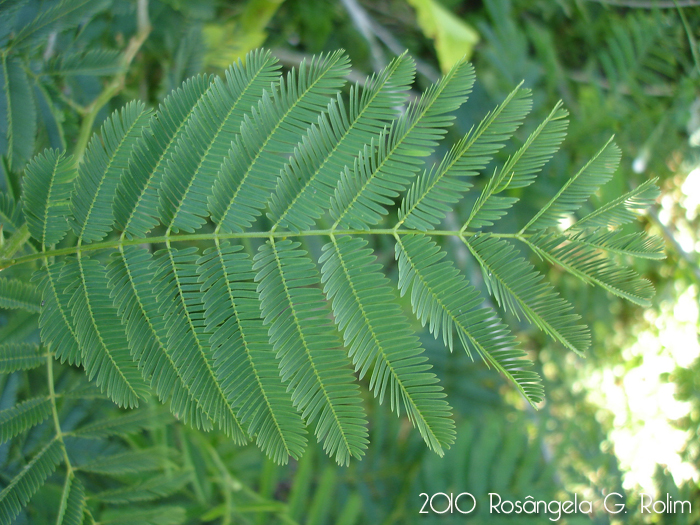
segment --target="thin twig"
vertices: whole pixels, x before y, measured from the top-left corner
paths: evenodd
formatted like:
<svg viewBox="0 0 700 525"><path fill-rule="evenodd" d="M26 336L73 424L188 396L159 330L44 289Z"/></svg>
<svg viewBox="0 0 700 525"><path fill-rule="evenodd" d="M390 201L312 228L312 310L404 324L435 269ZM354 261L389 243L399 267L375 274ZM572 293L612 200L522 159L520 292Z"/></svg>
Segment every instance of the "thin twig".
<svg viewBox="0 0 700 525"><path fill-rule="evenodd" d="M148 16L148 0L138 0L137 9L137 22L138 32L131 39L121 58L121 71L103 90L94 101L87 106L80 128L74 154L77 162L81 161L92 133L95 119L100 110L117 94L124 88L126 76L130 65L150 33L152 28Z"/></svg>
<svg viewBox="0 0 700 525"><path fill-rule="evenodd" d="M391 51L397 55L402 54L405 50L405 46L386 28L370 18L372 28L376 35ZM441 76L440 72L435 67L424 61L414 57L417 71L427 78L431 82L436 82Z"/></svg>
<svg viewBox="0 0 700 525"><path fill-rule="evenodd" d="M387 61L383 51L376 39L372 27L372 23L368 14L360 5L356 0L341 0L352 20L354 24L365 39L370 47L372 64L374 70L379 71L387 65Z"/></svg>
<svg viewBox="0 0 700 525"><path fill-rule="evenodd" d="M373 66L376 72L381 68L374 64L374 59L376 50L373 46L377 44L375 36L391 51L397 56L403 54L406 48L390 31L373 19L369 13L355 0L342 0L356 25L368 42L372 51L373 59ZM436 82L441 76L438 70L427 62L414 58L417 71L423 75L432 82ZM386 60L382 60L382 64L386 64Z"/></svg>
<svg viewBox="0 0 700 525"><path fill-rule="evenodd" d="M57 31L54 30L48 35L46 48L42 57L45 62L52 58L54 55L57 36Z"/></svg>

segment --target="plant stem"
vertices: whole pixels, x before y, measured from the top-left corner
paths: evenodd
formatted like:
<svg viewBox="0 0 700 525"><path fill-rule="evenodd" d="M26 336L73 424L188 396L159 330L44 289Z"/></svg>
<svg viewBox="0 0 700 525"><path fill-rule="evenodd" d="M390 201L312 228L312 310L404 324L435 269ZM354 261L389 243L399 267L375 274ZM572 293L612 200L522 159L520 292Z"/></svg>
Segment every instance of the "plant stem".
<svg viewBox="0 0 700 525"><path fill-rule="evenodd" d="M53 365L53 355L50 351L46 353L47 361L47 380L49 392L49 398L51 403L52 413L56 434L56 438L60 443L62 448L67 471L67 476L72 476L74 470L68 456L63 438L63 433L60 424L56 402L56 396L54 388Z"/></svg>
<svg viewBox="0 0 700 525"><path fill-rule="evenodd" d="M129 245L139 245L145 243L167 243L178 242L211 241L228 239L275 238L341 235L409 235L424 234L434 236L473 237L481 232L463 232L456 230L436 230L424 231L387 229L349 230L325 229L327 230L310 230L296 233L283 231L267 232L260 231L228 233L170 234L163 236L127 239L119 238L114 240L50 250L11 259L0 260L0 270L46 257L60 256L93 251L115 249ZM493 237L521 239L529 237L529 234L513 233L490 233Z"/></svg>
<svg viewBox="0 0 700 525"><path fill-rule="evenodd" d="M77 164L81 161L88 143L93 131L94 122L99 111L117 94L124 88L126 75L133 60L147 38L152 28L148 16L148 0L138 0L137 9L137 20L138 32L131 39L121 58L121 71L103 90L93 102L86 107L74 152Z"/></svg>
<svg viewBox="0 0 700 525"><path fill-rule="evenodd" d="M0 259L7 259L11 258L27 243L30 238L30 234L26 223L25 223L15 231L8 240L3 240L3 244L0 250Z"/></svg>

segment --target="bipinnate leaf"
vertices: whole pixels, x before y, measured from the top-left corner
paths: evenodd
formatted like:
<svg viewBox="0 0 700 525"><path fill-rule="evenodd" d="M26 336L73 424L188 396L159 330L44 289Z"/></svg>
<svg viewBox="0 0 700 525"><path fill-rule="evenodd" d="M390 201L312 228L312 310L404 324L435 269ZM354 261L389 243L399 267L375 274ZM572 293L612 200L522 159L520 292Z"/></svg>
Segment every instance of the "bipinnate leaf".
<svg viewBox="0 0 700 525"><path fill-rule="evenodd" d="M203 74L185 81L152 112L137 100L110 114L77 159L57 150L46 150L30 160L21 179L21 207L12 172L0 202L6 276L0 279L0 307L18 327L0 347L0 373L10 374L9 388L47 378L49 389L13 396L0 414L0 440L12 455L0 500L0 525L13 521L62 460L67 466L48 481L58 507L57 524L105 523L170 524L192 519L192 508L166 505L160 514L154 500L172 497L189 483L205 502L204 470L214 466L226 491L236 484L214 447L200 458L190 429L150 433L177 420L197 430L222 432L218 444L254 442L277 465L299 459L299 484L289 499L289 515L299 522L312 480L310 459L303 458L309 431L339 465L364 456L369 435L361 385L416 427L430 450L442 456L457 438L449 403L414 329L422 324L452 352L456 343L502 373L535 408L545 398L541 379L500 314L502 309L533 325L575 353L585 352L591 335L556 287L515 248L523 245L549 265L644 307L651 304L653 286L623 263L633 257L662 259L663 241L624 227L659 194L651 180L594 209L585 203L612 176L621 154L612 141L561 186L520 230L503 232L500 222L544 168L563 141L569 116L559 103L507 158L499 157L532 108L530 92L519 87L425 170L424 164L437 150L476 79L471 65L461 59L445 76L403 107L415 75L415 63L404 53L375 75L341 93L351 67L343 50L312 57L283 75L272 53L258 49L227 69L223 78ZM50 32L74 26L82 13L100 9L104 2L59 0L4 38L12 50L0 57L0 153L9 172L21 170L34 149L36 102L49 128L48 143L66 146L49 91L21 56ZM46 79L114 71L114 55L97 49L59 57L40 66ZM310 502L310 521L323 521L336 479L328 469ZM477 269L498 308L490 305L460 269ZM35 333L37 311L40 341L20 342L20 332ZM495 454L495 442L482 442L480 462ZM388 242L395 244L395 269L381 252ZM71 458L84 443L94 457L73 462ZM110 400L120 407L104 413L92 410ZM63 363L83 368L89 381L83 381ZM481 194L457 206L475 183ZM500 460L505 473L513 470L513 455ZM21 469L13 454L31 451ZM224 504L204 516L215 520L225 511ZM415 315L417 324L401 304L404 295ZM81 483L98 479L100 493ZM174 58L183 69L189 51ZM128 510L103 510L114 505L129 505ZM182 447L187 458L170 457ZM346 504L358 513L358 499Z"/></svg>

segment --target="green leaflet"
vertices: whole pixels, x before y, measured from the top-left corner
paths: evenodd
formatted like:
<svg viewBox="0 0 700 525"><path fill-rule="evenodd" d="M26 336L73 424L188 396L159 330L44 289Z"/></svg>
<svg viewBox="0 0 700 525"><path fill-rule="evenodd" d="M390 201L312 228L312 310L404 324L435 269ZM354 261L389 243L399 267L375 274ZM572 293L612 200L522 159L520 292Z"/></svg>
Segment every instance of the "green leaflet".
<svg viewBox="0 0 700 525"><path fill-rule="evenodd" d="M158 224L158 190L162 182L168 160L172 155L178 140L182 136L195 108L200 104L204 96L212 87L212 78L201 75L183 82L182 86L166 97L143 131L131 154L129 165L123 174L117 188L113 208L117 227L127 238L142 237Z"/></svg>
<svg viewBox="0 0 700 525"><path fill-rule="evenodd" d="M237 408L242 423L247 423L249 433L257 436L257 445L278 464L285 464L289 456L299 459L306 445L304 423L292 405L291 398L279 379L279 367L262 322L251 259L240 248L224 243L205 251L198 262L198 271L204 297L205 316L217 377L231 405Z"/></svg>
<svg viewBox="0 0 700 525"><path fill-rule="evenodd" d="M0 155L7 155L10 167L14 171L19 171L29 159L33 152L36 132L36 108L30 87L29 80L23 64L19 59L3 54L0 60L0 85L2 89L0 96Z"/></svg>
<svg viewBox="0 0 700 525"><path fill-rule="evenodd" d="M66 293L63 285L59 283L59 279L65 265L65 261L61 261L36 271L32 279L38 283L38 288L43 290L39 323L42 341L51 348L56 358L63 362L78 366L81 364L80 345L74 326L74 322L72 312L69 306L70 294Z"/></svg>
<svg viewBox="0 0 700 525"><path fill-rule="evenodd" d="M23 183L22 207L26 218L30 234L43 246L48 247L61 241L69 229L67 218L70 214L69 201L76 173L73 159L56 150L47 150L33 158L26 168Z"/></svg>
<svg viewBox="0 0 700 525"><path fill-rule="evenodd" d="M79 168L71 201L72 216L70 222L73 230L79 241L87 243L102 240L111 230L114 218L112 204L122 171L127 168L129 157L133 148L149 118L150 113L141 102L131 102L120 111L115 111L102 126L100 137L94 135L87 148L84 159Z"/></svg>
<svg viewBox="0 0 700 525"><path fill-rule="evenodd" d="M400 308L370 250L366 248L367 241L345 236L331 241L323 247L324 253L318 262L323 262L322 273L325 293L332 302L335 320L343 334L346 346L361 379L371 369L369 387L381 401L388 392L392 409L400 414L402 405L409 419L417 427L429 447L440 455L454 442L454 424L451 419L451 408L443 399L445 395L435 375L427 371L430 367L417 338Z"/></svg>
<svg viewBox="0 0 700 525"><path fill-rule="evenodd" d="M533 406L544 399L544 390L539 376L536 372L523 370L532 366L525 352L517 348L517 341L491 308L481 307L483 299L475 288L471 286L450 261L443 260L446 254L428 237L422 234L397 238L396 255L399 265L399 288L402 295L410 290L412 308L424 326L429 320L430 331L436 338L442 333L444 343L453 351L453 334L455 330L465 350L471 356L472 348L488 363L507 376Z"/></svg>
<svg viewBox="0 0 700 525"><path fill-rule="evenodd" d="M0 525L10 525L21 510L40 488L48 477L63 460L61 444L54 438L44 446L20 471L0 493Z"/></svg>
<svg viewBox="0 0 700 525"><path fill-rule="evenodd" d="M559 102L552 110L548 116L528 138L522 146L489 181L479 197L462 229L469 227L477 229L492 225L504 215L518 199L511 197L503 197L495 195L507 188L521 188L526 187L533 183L537 174L559 148L565 136L568 125L568 112L564 110Z"/></svg>
<svg viewBox="0 0 700 525"><path fill-rule="evenodd" d="M132 246L125 246L122 251L115 253L107 269L107 277L115 306L125 328L127 338L131 346L133 359L138 363L142 376L156 392L161 402L170 401L170 410L177 418L198 429L210 430L212 426L212 416L208 415L202 397L193 392L193 387L198 380L194 373L186 371L192 368L185 353L167 346L168 337L165 320L160 314L155 290L151 283L151 266L154 258L148 251Z"/></svg>
<svg viewBox="0 0 700 525"><path fill-rule="evenodd" d="M114 322L117 312L110 298L105 269L98 261L80 255L76 258L68 258L61 272L59 283L70 297L68 304L72 314L76 337L80 347L81 362L90 379L94 379L98 387L120 406L136 407L140 397L147 395L148 390L130 354L127 339L122 325Z"/></svg>
<svg viewBox="0 0 700 525"><path fill-rule="evenodd" d="M50 416L51 412L51 404L49 399L45 398L33 398L8 409L0 411L0 444L6 442L21 433L35 426Z"/></svg>
<svg viewBox="0 0 700 525"><path fill-rule="evenodd" d="M355 161L352 171L346 165L331 202L330 213L335 222L334 228L343 227L366 229L368 225L377 224L386 213L386 209L413 178L423 163L422 157L429 155L444 135L453 118L451 113L465 102L475 79L472 66L463 61L455 65L446 76L428 89L418 101L410 103L404 114L393 122L387 133L383 133L369 146L365 146Z"/></svg>
<svg viewBox="0 0 700 525"><path fill-rule="evenodd" d="M0 374L5 374L14 372L20 370L29 370L45 364L46 360L46 355L41 353L39 345L26 343L9 343L0 345Z"/></svg>
<svg viewBox="0 0 700 525"><path fill-rule="evenodd" d="M329 97L336 93L345 83L344 77L350 67L346 54L339 51L301 64L298 71L292 70L285 80L281 79L271 94L265 92L242 122L240 133L225 160L209 201L209 210L213 220L218 226L217 231L244 231L260 213L277 183L279 172L285 163L285 155L291 154L307 128L317 120L318 113L324 111L329 103Z"/></svg>
<svg viewBox="0 0 700 525"><path fill-rule="evenodd" d="M294 231L302 231L311 227L327 208L344 166L351 164L358 151L395 118L395 108L402 104L415 72L414 61L405 55L394 59L384 70L368 79L362 90L357 84L350 89L349 115L340 93L329 103L326 113L321 114L317 123L310 128L292 157L282 170L278 184L268 203L270 210L269 217L274 223L273 229L279 226Z"/></svg>
<svg viewBox="0 0 700 525"><path fill-rule="evenodd" d="M279 77L277 61L269 52L256 51L246 55L246 67L240 61L226 71L226 85L218 78L214 79L214 84L195 108L169 160L160 190L160 220L170 231L195 231L203 225L207 216L207 201L223 161L239 131L244 116L263 93Z"/></svg>
<svg viewBox="0 0 700 525"><path fill-rule="evenodd" d="M555 234L540 235L530 239L528 243L536 253L549 261L562 267L585 282L598 285L608 291L643 307L651 307L651 298L654 294L654 288L648 280L640 278L637 272L616 263L593 248L590 243L585 243L586 237L568 238L559 236Z"/></svg>
<svg viewBox="0 0 700 525"><path fill-rule="evenodd" d="M81 481L72 474L66 476L65 482L57 519L57 525L81 525L83 522L83 515L86 503L85 490Z"/></svg>
<svg viewBox="0 0 700 525"><path fill-rule="evenodd" d="M0 279L0 308L11 309L20 309L35 313L40 312L40 294L35 286L17 279Z"/></svg>
<svg viewBox="0 0 700 525"><path fill-rule="evenodd" d="M495 110L486 115L477 128L471 130L463 139L453 146L438 166L424 172L411 186L401 204L397 226L404 225L412 229L433 229L470 188L471 184L462 178L476 176L491 160L494 154L504 146L504 142L510 138L530 110L532 104L529 91L516 88Z"/></svg>
<svg viewBox="0 0 700 525"><path fill-rule="evenodd" d="M522 257L518 257L514 247L505 240L498 239L489 234L480 234L468 239L461 238L481 267L485 282L491 294L495 297L499 304L517 314L522 313L527 319L553 338L578 354L583 354L590 344L590 335L586 326L575 324L581 317L571 313L573 306L558 294L549 283L543 282L543 276L535 270L533 266Z"/></svg>
<svg viewBox="0 0 700 525"><path fill-rule="evenodd" d="M205 324L200 287L198 282L197 267L198 255L195 247L180 250L168 247L157 253L151 266L153 273L152 284L156 301L159 305L159 315L164 318L167 336L166 345L185 381L205 413L229 436L241 444L247 442L247 437L228 400L221 384L217 380L213 365L213 355L205 329Z"/></svg>
<svg viewBox="0 0 700 525"><path fill-rule="evenodd" d="M256 270L262 315L266 324L270 325L268 331L270 341L280 360L280 375L293 391L292 401L308 423L317 420L316 434L327 453L335 458L340 465L348 464L351 457L360 458L367 444L364 412L360 404L361 400L340 341L327 316L328 308L319 289L308 286L321 283L317 271L305 251L298 249L299 243L271 239L260 247L252 268Z"/></svg>
<svg viewBox="0 0 700 525"><path fill-rule="evenodd" d="M523 227L521 231L541 229L556 226L566 215L574 212L603 184L609 181L619 164L621 155L620 149L613 143L611 138L608 142L579 172L566 182L556 195Z"/></svg>

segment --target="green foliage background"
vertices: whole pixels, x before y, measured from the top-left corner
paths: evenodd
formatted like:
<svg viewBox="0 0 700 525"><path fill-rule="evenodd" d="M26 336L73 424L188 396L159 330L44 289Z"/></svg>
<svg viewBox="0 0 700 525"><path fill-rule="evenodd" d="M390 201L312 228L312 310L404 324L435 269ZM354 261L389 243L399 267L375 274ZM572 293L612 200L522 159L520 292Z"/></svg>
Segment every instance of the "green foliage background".
<svg viewBox="0 0 700 525"><path fill-rule="evenodd" d="M1 143L3 196L0 206L4 257L27 255L34 249L21 229L19 206L21 172L33 155L48 147L83 155L91 135L115 109L136 98L153 108L185 79L202 72L217 73L253 48L265 45L289 68L315 53L345 48L353 65L352 81L382 68L405 49L418 61L417 88L424 89L452 65L444 46L463 46L478 74L469 103L461 108L447 138L455 143L521 82L533 91L533 112L516 136L522 142L560 98L572 116L567 141L538 178L539 192L530 192L501 222L510 232L525 223L613 134L624 156L616 177L595 196L603 204L657 176L665 194L674 194L687 167L698 164L700 6L677 8L672 2L611 2L523 0L478 2L443 1L436 9L435 2L298 0L232 2L207 0L28 2L2 1L2 85L18 84L29 112L19 115L4 114ZM83 381L84 373L68 364L46 368L38 341L37 316L4 303L0 321L0 358L11 374L0 375L0 410L18 406L40 421L50 412L48 405L17 405L55 382L57 391L48 394L63 399L61 415L67 453L79 459L74 478L54 473L13 522L20 523L81 523L66 495L83 494L82 479L89 482L85 523L345 523L463 523L462 516L420 516L421 493L470 491L482 502L491 491L505 498L567 499L574 491L595 495L616 490L635 503L637 494L622 489L623 475L608 440L609 422L575 385L580 359L516 316L505 316L545 379L546 401L538 412L530 408L499 373L457 351L450 353L426 331L420 339L456 413L457 439L443 459L430 452L406 419L398 419L367 394L370 445L363 460L341 468L312 439L303 458L282 467L269 460L253 445L241 448L220 432L201 433L177 422L155 402L132 414L120 410ZM623 347L635 338L643 308L587 285L535 257L531 262L548 275L592 329L592 343L587 352L586 367L634 366L623 359ZM684 250L675 237L681 227L698 232L698 219L687 219L677 205L670 212L678 221L663 222L656 206L641 219L644 230L666 237L666 261L634 260L634 268L657 287L651 309L700 283L697 254ZM2 426L0 483L5 487L51 432L51 419L21 434ZM622 518L600 514L569 517L567 523L657 522L694 524L696 516L643 517L633 512ZM676 483L659 465L656 487L678 499L688 499L700 510L700 492L695 482ZM672 374L683 398L700 407L697 364ZM444 247L473 283L483 280L461 247L446 242ZM393 245L380 239L374 250L384 267L394 264ZM454 216L467 218L479 193L474 191L454 208ZM697 410L678 425L696 437L700 425ZM467 523L498 523L483 504ZM13 31L39 14L44 13L24 41ZM8 344L25 340L20 365ZM60 449L51 444L43 456L57 462ZM11 276L28 281L31 270L18 267ZM497 158L503 164L518 145L513 142ZM436 32L429 13L438 18L449 35ZM690 446L687 459L697 466L700 454ZM448 143L429 160L439 160L449 147ZM73 479L75 486L66 492L63 479ZM481 177L475 183L480 190L489 178ZM641 4L658 4L662 9L644 9Z"/></svg>

